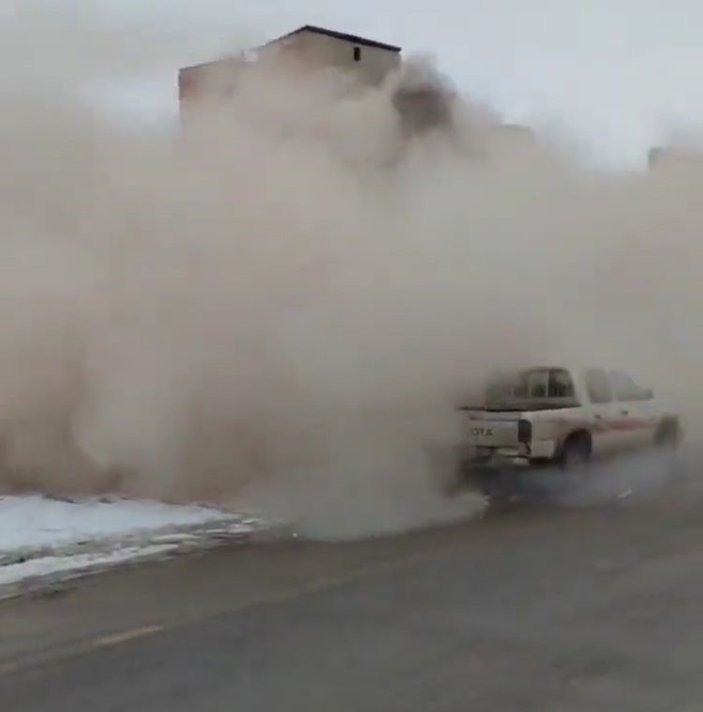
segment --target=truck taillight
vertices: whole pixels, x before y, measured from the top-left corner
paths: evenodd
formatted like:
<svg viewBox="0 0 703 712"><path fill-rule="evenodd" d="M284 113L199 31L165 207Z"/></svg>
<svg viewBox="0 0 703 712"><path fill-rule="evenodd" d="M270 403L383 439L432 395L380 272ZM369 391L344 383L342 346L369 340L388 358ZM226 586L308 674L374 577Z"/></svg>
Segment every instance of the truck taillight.
<svg viewBox="0 0 703 712"><path fill-rule="evenodd" d="M518 441L523 444L530 444L532 437L532 423L527 420L518 420Z"/></svg>

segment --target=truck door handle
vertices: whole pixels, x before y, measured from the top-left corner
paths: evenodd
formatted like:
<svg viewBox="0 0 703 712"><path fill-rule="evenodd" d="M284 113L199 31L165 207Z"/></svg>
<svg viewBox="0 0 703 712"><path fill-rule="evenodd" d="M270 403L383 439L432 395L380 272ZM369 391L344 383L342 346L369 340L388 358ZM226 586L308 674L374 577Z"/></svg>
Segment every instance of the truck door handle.
<svg viewBox="0 0 703 712"><path fill-rule="evenodd" d="M625 416L629 415L629 411L627 410L622 410L621 413L621 415Z"/></svg>

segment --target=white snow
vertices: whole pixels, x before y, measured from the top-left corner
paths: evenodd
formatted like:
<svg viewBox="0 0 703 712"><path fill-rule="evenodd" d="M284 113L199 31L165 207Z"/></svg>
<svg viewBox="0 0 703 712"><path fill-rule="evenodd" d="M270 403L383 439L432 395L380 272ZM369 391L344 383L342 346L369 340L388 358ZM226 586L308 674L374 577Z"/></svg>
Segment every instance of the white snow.
<svg viewBox="0 0 703 712"><path fill-rule="evenodd" d="M0 556L4 553L19 549L48 547L52 548L94 540L120 537L176 527L191 526L234 518L233 514L205 507L168 505L159 502L119 500L110 501L90 500L73 502L49 499L41 496L11 497L0 497Z"/></svg>
<svg viewBox="0 0 703 712"><path fill-rule="evenodd" d="M77 501L67 501L33 495L0 497L0 588L9 584L55 576L79 574L95 568L103 568L123 562L178 550L182 546L195 546L211 537L243 534L260 527L260 523L236 513L203 506L179 506L150 501L88 499Z"/></svg>
<svg viewBox="0 0 703 712"><path fill-rule="evenodd" d="M17 583L24 580L56 574L64 573L81 574L97 568L107 567L121 563L147 558L166 553L175 547L167 545L140 547L129 547L105 554L81 554L62 556L50 556L33 559L24 562L0 566L0 586Z"/></svg>

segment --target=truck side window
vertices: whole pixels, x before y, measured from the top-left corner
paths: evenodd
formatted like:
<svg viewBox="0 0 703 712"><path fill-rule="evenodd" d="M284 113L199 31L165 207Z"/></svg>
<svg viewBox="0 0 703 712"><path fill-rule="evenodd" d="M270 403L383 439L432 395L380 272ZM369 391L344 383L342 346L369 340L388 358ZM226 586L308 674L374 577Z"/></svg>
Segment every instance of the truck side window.
<svg viewBox="0 0 703 712"><path fill-rule="evenodd" d="M639 387L630 376L622 372L616 371L610 373L610 381L614 395L616 400L621 401L635 401L648 399L648 391Z"/></svg>
<svg viewBox="0 0 703 712"><path fill-rule="evenodd" d="M590 401L595 404L600 404L609 403L613 400L608 379L606 372L602 369L589 369L585 375L586 387Z"/></svg>
<svg viewBox="0 0 703 712"><path fill-rule="evenodd" d="M572 380L569 372L563 369L553 369L550 371L549 390L548 394L550 398L575 398L575 393Z"/></svg>

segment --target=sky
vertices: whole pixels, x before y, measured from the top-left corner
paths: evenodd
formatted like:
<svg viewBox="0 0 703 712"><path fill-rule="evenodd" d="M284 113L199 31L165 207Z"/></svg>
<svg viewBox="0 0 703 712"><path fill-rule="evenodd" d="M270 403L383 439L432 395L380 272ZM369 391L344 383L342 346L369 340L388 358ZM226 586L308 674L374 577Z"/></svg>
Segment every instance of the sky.
<svg viewBox="0 0 703 712"><path fill-rule="evenodd" d="M181 64L196 63L247 45L270 39L304 24L317 24L401 45L406 55L429 52L461 91L492 106L507 119L555 129L577 140L596 160L617 165L643 161L648 148L673 134L694 131L703 121L703 4L693 0L455 0L435 0L430 4L411 5L405 0L357 0L353 3L331 3L327 0L198 0L152 0L146 8L143 0L101 0L113 14L144 26L189 33L193 40L172 56ZM160 72L111 95L114 102L148 117L170 115L175 112L174 74L161 67Z"/></svg>

